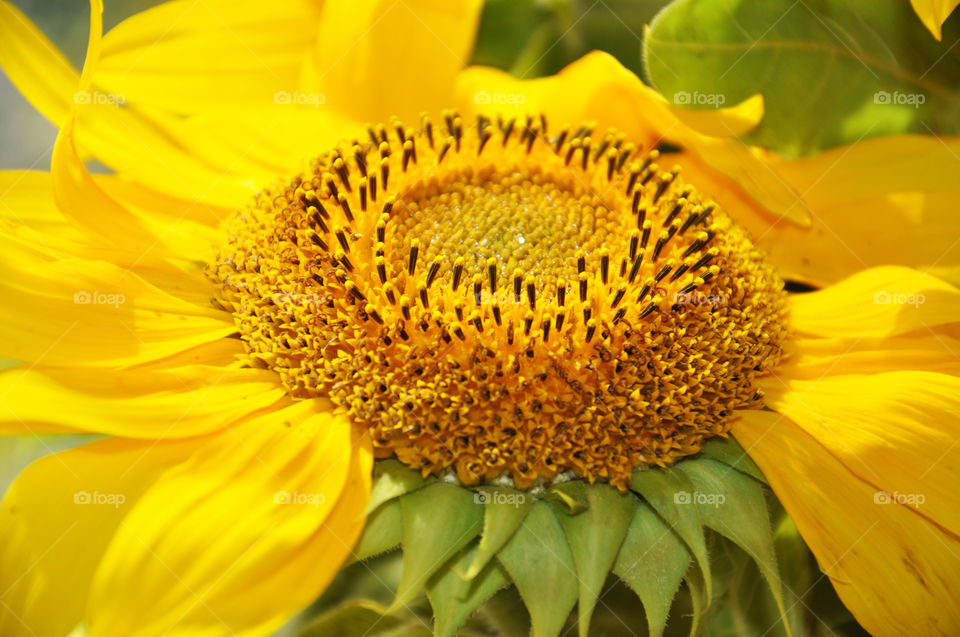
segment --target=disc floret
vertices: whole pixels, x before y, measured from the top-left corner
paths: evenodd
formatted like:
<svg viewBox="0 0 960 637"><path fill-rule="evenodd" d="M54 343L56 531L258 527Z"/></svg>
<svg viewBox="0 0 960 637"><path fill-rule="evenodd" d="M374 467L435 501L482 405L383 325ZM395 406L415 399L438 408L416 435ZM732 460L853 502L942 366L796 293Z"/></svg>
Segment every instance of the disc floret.
<svg viewBox="0 0 960 637"><path fill-rule="evenodd" d="M425 117L416 131L397 123L369 128L369 139L341 146L317 158L303 174L263 191L231 224L232 240L223 248L213 275L223 288L222 302L234 312L250 363L276 370L292 396L302 398L329 396L356 421L368 427L379 456L394 456L427 474L453 470L462 484L475 484L506 475L521 489L565 471L625 488L635 467L667 464L699 450L706 439L724 434L732 411L755 403L754 378L778 362L785 335L783 286L744 233L715 205L681 180L678 169L662 170L658 152L639 149L613 129L597 137L589 124L549 134L545 117L493 122L483 116L469 126L453 111L436 127Z"/></svg>

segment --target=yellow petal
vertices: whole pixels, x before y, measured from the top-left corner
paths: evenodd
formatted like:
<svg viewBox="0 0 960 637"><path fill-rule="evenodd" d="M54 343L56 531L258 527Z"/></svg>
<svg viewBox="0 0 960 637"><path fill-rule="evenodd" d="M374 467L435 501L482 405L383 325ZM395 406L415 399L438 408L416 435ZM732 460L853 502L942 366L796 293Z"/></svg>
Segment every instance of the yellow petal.
<svg viewBox="0 0 960 637"><path fill-rule="evenodd" d="M167 633L197 635L267 635L321 593L346 558L362 527L362 512L369 495L372 451L368 440L357 433L345 419L323 412L316 401L303 401L283 411L255 420L219 437L198 450L189 461L162 476L128 514L106 552L94 579L89 606L90 637L119 635L143 636Z"/></svg>
<svg viewBox="0 0 960 637"><path fill-rule="evenodd" d="M161 472L185 459L202 442L196 439L174 442L107 439L41 458L22 472L7 491L0 506L0 589L3 593L0 609L0 635L30 637L69 634L82 618L93 573L116 528L135 503Z"/></svg>
<svg viewBox="0 0 960 637"><path fill-rule="evenodd" d="M886 266L863 271L825 289L810 293L790 295L790 321L793 328L803 334L839 338L864 338L893 336L924 328L931 328L960 321L960 290L948 283L933 276L904 267Z"/></svg>
<svg viewBox="0 0 960 637"><path fill-rule="evenodd" d="M786 182L803 195L813 214L813 226L807 231L780 224L768 232L769 224L753 223L751 229L776 262L790 276L815 284L830 282L864 268L895 263L920 269L960 284L960 244L956 241L960 228L960 222L953 213L960 189L956 168L960 151L960 138L911 135L875 138L799 160L786 160L769 156L769 163Z"/></svg>
<svg viewBox="0 0 960 637"><path fill-rule="evenodd" d="M17 367L0 371L0 434L79 432L94 432L133 438L174 438L195 436L225 428L245 416L276 403L285 395L275 373L269 370L238 368L218 368L210 365L198 364L184 367L137 370Z"/></svg>
<svg viewBox="0 0 960 637"><path fill-rule="evenodd" d="M0 66L9 79L36 109L57 126L63 122L73 102L80 76L53 43L43 35L23 13L9 2L0 2Z"/></svg>
<svg viewBox="0 0 960 637"><path fill-rule="evenodd" d="M671 111L682 123L704 135L716 137L742 136L747 134L757 126L763 118L764 108L763 96L759 94L751 97L738 104L731 107L714 109L696 109L671 106Z"/></svg>
<svg viewBox="0 0 960 637"><path fill-rule="evenodd" d="M630 139L649 148L665 141L682 146L698 162L736 184L770 215L803 225L809 222L804 200L778 176L757 153L735 138L735 131L744 129L757 113L758 101L754 97L744 105L721 111L712 118L708 113L684 114L685 119L707 132L728 131L723 137L711 137L685 124L661 95L643 83L613 57L603 52L593 52L568 66L555 76L530 80L518 80L501 71L471 66L457 77L456 96L459 108L469 115L479 112L507 117L542 112L557 126L592 121L600 133L612 126L626 133ZM673 158L665 157L662 163L669 169Z"/></svg>
<svg viewBox="0 0 960 637"><path fill-rule="evenodd" d="M960 4L960 0L911 0L911 3L917 15L931 33L938 41L942 41L942 26L953 10Z"/></svg>
<svg viewBox="0 0 960 637"><path fill-rule="evenodd" d="M790 419L827 449L865 482L890 493L921 494L924 500L916 509L925 517L951 533L960 534L960 492L955 488L960 479L960 448L955 443L960 437L960 377L924 371L898 371L864 375L832 376L811 380L795 380L781 375L761 381L760 386L766 394L765 404Z"/></svg>
<svg viewBox="0 0 960 637"><path fill-rule="evenodd" d="M478 0L420 0L401 2L386 0L328 0L323 4L316 50L308 62L309 71L305 73L302 91L323 93L327 107L349 115L360 121L386 121L396 115L412 127L421 111L437 112L450 106L451 90L456 74L466 66L471 54L482 2Z"/></svg>
<svg viewBox="0 0 960 637"><path fill-rule="evenodd" d="M109 263L68 258L51 251L47 246L31 246L0 232L0 248L6 256L0 262L0 296L5 300L0 306L0 355L19 361L41 361L47 365L128 365L155 360L231 335L235 330L230 314L210 307L209 302L199 305L183 300L151 284L136 274ZM210 283L191 278L195 290L210 290Z"/></svg>
<svg viewBox="0 0 960 637"><path fill-rule="evenodd" d="M944 637L960 634L960 610L954 601L960 582L960 543L955 529L948 532L927 518L924 506L913 508L902 489L897 500L879 491L848 449L836 456L837 440L850 441L861 451L862 434L856 429L865 419L862 414L832 430L828 436L819 440L789 419L772 412L741 412L741 417L732 425L733 434L761 469L842 600L866 630L879 637L906 635L940 635ZM923 447L927 455L925 463L912 469L917 473L925 471L948 448L935 448L945 438L941 433L928 440L920 437L926 430L918 431L912 440L903 440L904 432L919 423L911 418L898 423L894 435L912 450ZM928 488L943 489L930 475ZM875 469L882 477L886 468L879 464Z"/></svg>
<svg viewBox="0 0 960 637"><path fill-rule="evenodd" d="M779 372L791 378L817 379L826 375L869 374L886 371L909 370L931 371L960 376L960 340L944 334L922 331L916 335L907 335L894 338L805 338L795 337L791 343L791 353L789 359L779 368Z"/></svg>
<svg viewBox="0 0 960 637"><path fill-rule="evenodd" d="M96 72L96 83L110 94L122 96L125 104L132 106L147 105L186 114L209 110L220 111L271 104L277 91L295 91L303 56L314 45L320 4L309 0L282 0L266 3L259 0L208 0L201 3L183 0L165 3L126 19L104 36L101 60Z"/></svg>

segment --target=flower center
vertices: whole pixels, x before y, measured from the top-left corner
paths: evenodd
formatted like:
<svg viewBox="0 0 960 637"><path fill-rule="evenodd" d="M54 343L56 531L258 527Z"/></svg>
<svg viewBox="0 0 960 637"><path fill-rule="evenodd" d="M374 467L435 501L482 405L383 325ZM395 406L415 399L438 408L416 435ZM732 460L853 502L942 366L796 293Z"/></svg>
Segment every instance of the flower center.
<svg viewBox="0 0 960 637"><path fill-rule="evenodd" d="M657 166L658 151L642 152L613 130L594 140L588 126L548 134L545 118L493 123L483 117L467 128L455 113L447 113L442 131L425 118L420 129L370 127L370 138L323 154L301 176L267 189L230 222L231 237L210 273L222 288L221 303L234 312L250 364L274 369L293 397L327 396L369 431L379 457L394 456L426 473L452 471L464 485L507 478L522 489L565 472L627 488L634 467L665 464L698 451L707 438L725 434L733 411L758 401L753 379L778 363L786 333L783 285L740 229L712 202L703 202L695 189Z"/></svg>

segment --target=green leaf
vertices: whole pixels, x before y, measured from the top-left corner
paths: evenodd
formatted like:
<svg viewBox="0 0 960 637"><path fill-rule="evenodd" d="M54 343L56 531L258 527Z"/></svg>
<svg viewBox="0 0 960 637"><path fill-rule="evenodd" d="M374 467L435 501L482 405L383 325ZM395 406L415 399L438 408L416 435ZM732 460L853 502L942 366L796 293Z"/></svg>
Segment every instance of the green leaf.
<svg viewBox="0 0 960 637"><path fill-rule="evenodd" d="M681 583L691 561L690 553L683 542L648 504L640 503L634 514L612 570L637 594L643 604L651 637L660 637L665 627L673 599Z"/></svg>
<svg viewBox="0 0 960 637"><path fill-rule="evenodd" d="M380 507L368 517L361 535L353 550L354 560L363 560L387 551L401 544L403 531L401 505L399 500L391 500Z"/></svg>
<svg viewBox="0 0 960 637"><path fill-rule="evenodd" d="M408 494L402 498L403 534L403 575L391 611L407 604L421 591L431 575L439 569L478 534L482 527L482 507L476 504L471 491L449 484L438 482Z"/></svg>
<svg viewBox="0 0 960 637"><path fill-rule="evenodd" d="M433 608L435 621L434 634L438 637L454 637L458 629L476 609L501 588L509 584L509 578L503 567L497 563L490 564L471 580L465 580L459 575L473 563L478 549L474 546L463 550L453 563L451 568L443 568L427 585L427 594Z"/></svg>
<svg viewBox="0 0 960 637"><path fill-rule="evenodd" d="M683 473L671 468L635 470L631 484L631 489L643 497L688 546L702 573L706 588L707 602L712 598L712 589L709 560L698 507L688 505L696 489L688 477Z"/></svg>
<svg viewBox="0 0 960 637"><path fill-rule="evenodd" d="M713 438L706 442L698 457L713 459L728 465L766 484L766 480L760 470L735 439L731 436L726 438Z"/></svg>
<svg viewBox="0 0 960 637"><path fill-rule="evenodd" d="M528 513L532 500L527 494L505 487L484 487L479 493L484 502L484 524L479 545L472 562L463 574L463 578L470 579L475 577L513 535Z"/></svg>
<svg viewBox="0 0 960 637"><path fill-rule="evenodd" d="M770 588L782 618L786 625L786 612L783 602L782 585L777 566L777 561L763 486L750 477L714 460L703 459L683 461L677 465L696 486L696 496L694 500L706 525L732 541L753 558Z"/></svg>
<svg viewBox="0 0 960 637"><path fill-rule="evenodd" d="M939 44L928 34L906 0L770 0L760 3L743 0L676 0L657 16L645 34L644 60L648 78L669 100L696 108L729 106L760 92L765 99L765 118L747 141L794 155L808 155L825 148L854 142L864 137L898 133L953 134L960 132L960 51L955 30Z"/></svg>
<svg viewBox="0 0 960 637"><path fill-rule="evenodd" d="M428 481L422 477L420 473L403 464L396 460L381 460L374 463L374 479L370 498L365 512L369 514L375 510L383 503L423 487Z"/></svg>
<svg viewBox="0 0 960 637"><path fill-rule="evenodd" d="M532 506L527 518L498 555L500 561L508 571L530 613L534 637L554 637L559 635L578 597L575 565L564 533L551 506L544 501L537 501Z"/></svg>
<svg viewBox="0 0 960 637"><path fill-rule="evenodd" d="M621 494L613 487L607 484L594 484L586 487L587 509L577 515L559 514L559 519L571 548L579 582L578 617L579 635L585 637L588 633L592 614L632 519L638 500L633 493Z"/></svg>

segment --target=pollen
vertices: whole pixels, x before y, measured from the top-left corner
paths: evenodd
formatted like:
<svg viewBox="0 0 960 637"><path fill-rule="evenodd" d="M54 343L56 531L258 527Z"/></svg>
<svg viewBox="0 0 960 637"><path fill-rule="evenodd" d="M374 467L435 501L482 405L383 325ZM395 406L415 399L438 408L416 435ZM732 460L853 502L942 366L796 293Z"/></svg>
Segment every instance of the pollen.
<svg viewBox="0 0 960 637"><path fill-rule="evenodd" d="M678 168L663 169L659 152L637 146L613 129L599 134L588 124L550 131L543 115L494 122L483 117L469 123L450 111L436 125L425 116L414 130L398 122L368 127L369 138L354 140L317 157L302 174L268 187L228 222L229 238L209 272L221 291L217 303L234 314L249 365L273 369L293 398L327 397L369 432L378 457L394 457L426 474L453 475L464 485L507 480L521 489L549 482L562 473L626 488L634 468L665 465L699 451L708 438L725 435L735 409L761 406L754 380L778 364L787 334L784 286L748 237L719 207L683 181Z"/></svg>

